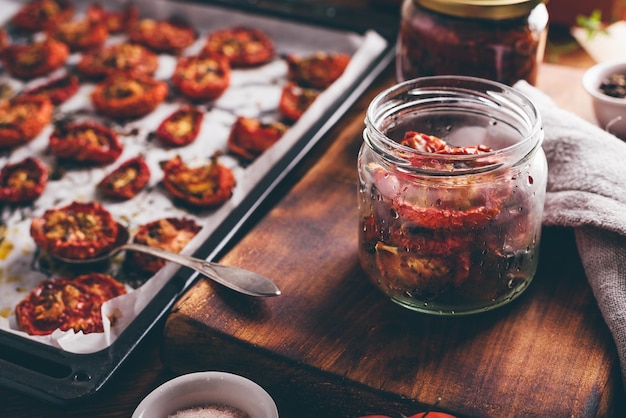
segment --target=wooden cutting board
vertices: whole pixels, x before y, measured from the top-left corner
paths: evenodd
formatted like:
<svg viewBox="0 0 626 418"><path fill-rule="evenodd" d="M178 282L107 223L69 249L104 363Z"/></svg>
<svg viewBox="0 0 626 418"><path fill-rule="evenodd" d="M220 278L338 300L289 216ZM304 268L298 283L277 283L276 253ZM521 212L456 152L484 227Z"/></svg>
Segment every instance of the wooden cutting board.
<svg viewBox="0 0 626 418"><path fill-rule="evenodd" d="M260 383L276 399L281 417L354 417L365 414L410 415L433 405L459 416L494 417L510 416L539 417L603 417L617 415L624 394L614 344L595 302L578 257L572 231L563 229L544 229L538 274L525 294L510 305L488 313L467 317L439 318L411 312L391 303L368 281L357 261L356 161L363 127L363 112L373 95L394 82L389 72L372 87L298 171L293 184L252 229L223 258L221 262L254 270L275 279L284 293L276 298L260 300L234 294L202 279L180 299L166 321L161 351L164 365L178 373L200 370L224 370L244 375ZM538 85L561 105L592 121L591 104L580 86L581 71L544 64Z"/></svg>

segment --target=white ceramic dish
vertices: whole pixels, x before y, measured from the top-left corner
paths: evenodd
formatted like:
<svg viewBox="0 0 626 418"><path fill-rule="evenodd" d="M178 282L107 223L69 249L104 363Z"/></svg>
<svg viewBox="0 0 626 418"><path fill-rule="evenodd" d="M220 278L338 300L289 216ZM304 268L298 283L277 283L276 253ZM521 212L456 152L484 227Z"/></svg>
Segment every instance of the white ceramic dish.
<svg viewBox="0 0 626 418"><path fill-rule="evenodd" d="M231 406L245 412L252 418L278 418L278 412L275 403L271 397L261 386L250 380L238 375L222 372L208 371L191 373L174 378L158 387L144 398L134 411L132 418L165 418L179 411L199 406L207 406L213 404L219 404Z"/></svg>
<svg viewBox="0 0 626 418"><path fill-rule="evenodd" d="M603 80L612 74L619 73L626 74L626 61L612 62L605 62L597 64L587 70L583 76L582 82L583 86L592 99L594 112L599 125L604 129L613 134L623 139L626 139L626 98L618 98L609 96L602 93L599 88Z"/></svg>

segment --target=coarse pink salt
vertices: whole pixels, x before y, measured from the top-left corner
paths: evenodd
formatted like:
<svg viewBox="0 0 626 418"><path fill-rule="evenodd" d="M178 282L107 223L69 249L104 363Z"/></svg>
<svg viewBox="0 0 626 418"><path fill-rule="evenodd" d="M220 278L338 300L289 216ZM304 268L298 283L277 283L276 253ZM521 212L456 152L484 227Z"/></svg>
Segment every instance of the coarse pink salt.
<svg viewBox="0 0 626 418"><path fill-rule="evenodd" d="M245 412L231 406L218 404L212 404L210 405L193 407L191 408L180 410L169 416L168 418L250 418L250 416Z"/></svg>

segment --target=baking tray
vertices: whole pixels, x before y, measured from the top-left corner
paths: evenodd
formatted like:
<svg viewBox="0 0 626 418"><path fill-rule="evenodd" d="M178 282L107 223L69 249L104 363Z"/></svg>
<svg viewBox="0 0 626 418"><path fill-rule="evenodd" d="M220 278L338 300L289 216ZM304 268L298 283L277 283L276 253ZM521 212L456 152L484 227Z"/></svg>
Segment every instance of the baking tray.
<svg viewBox="0 0 626 418"><path fill-rule="evenodd" d="M388 42L386 46L369 65L363 68L353 82L344 88L339 96L323 110L312 124L257 183L193 254L197 257L212 260L219 258L227 246L232 244L238 235L244 232L252 217L287 176L333 126L376 78L390 63L394 56L397 21L394 15L352 10L348 8L301 1L237 1L208 0L192 3L213 7L217 7L255 15L265 15L323 28L346 30L361 34L373 29ZM83 401L98 392L156 324L166 316L174 303L200 276L188 269L180 267L113 343L101 350L85 354L77 354L0 330L0 385L51 403L63 405ZM224 295L228 297L247 297L238 295Z"/></svg>

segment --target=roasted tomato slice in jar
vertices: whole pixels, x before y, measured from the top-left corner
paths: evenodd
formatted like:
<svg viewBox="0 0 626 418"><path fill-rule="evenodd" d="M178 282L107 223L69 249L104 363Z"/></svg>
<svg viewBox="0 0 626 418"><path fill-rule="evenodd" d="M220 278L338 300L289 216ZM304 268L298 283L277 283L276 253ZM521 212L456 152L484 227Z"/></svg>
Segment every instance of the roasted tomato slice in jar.
<svg viewBox="0 0 626 418"><path fill-rule="evenodd" d="M174 112L164 120L158 127L156 131L156 136L163 144L173 147L178 147L187 145L193 142L197 138L204 117L204 113L194 107L188 106L183 106Z"/></svg>
<svg viewBox="0 0 626 418"><path fill-rule="evenodd" d="M328 87L341 76L351 59L350 55L339 53L335 53L317 52L316 54L306 57L299 57L294 54L287 55L286 60L288 67L288 78L297 84L306 87L310 87L320 89L324 89Z"/></svg>
<svg viewBox="0 0 626 418"><path fill-rule="evenodd" d="M217 158L213 158L209 163L198 167L190 167L185 164L178 155L164 164L163 168L164 174L163 179L163 183L166 189L176 198L188 204L198 207L212 207L220 205L229 199L232 195L236 183L234 175L230 169L218 163Z"/></svg>
<svg viewBox="0 0 626 418"><path fill-rule="evenodd" d="M77 76L69 73L33 87L26 89L23 94L26 95L39 95L48 97L53 105L58 105L64 102L74 95L78 90L80 86L79 80Z"/></svg>
<svg viewBox="0 0 626 418"><path fill-rule="evenodd" d="M81 51L97 48L104 44L109 34L107 27L103 24L98 22L94 22L87 19L64 22L60 23L53 29L49 30L49 35L53 38L66 44L72 52Z"/></svg>
<svg viewBox="0 0 626 418"><path fill-rule="evenodd" d="M53 28L61 22L70 20L74 14L74 6L70 1L56 0L33 0L26 4L16 13L12 19L12 24L19 30L34 32Z"/></svg>
<svg viewBox="0 0 626 418"><path fill-rule="evenodd" d="M130 159L125 162L108 174L97 184L98 191L108 198L123 200L127 200L132 198L136 195L148 184L150 177L150 170L145 160L141 155Z"/></svg>
<svg viewBox="0 0 626 418"><path fill-rule="evenodd" d="M81 122L77 123L61 123L57 124L49 139L49 149L55 156L80 162L100 164L108 164L114 162L121 154L123 150L123 145L119 140L117 134L107 127L103 125L93 122Z"/></svg>
<svg viewBox="0 0 626 418"><path fill-rule="evenodd" d="M32 202L40 196L44 190L46 186L48 178L48 169L41 161L33 157L28 157L18 162L7 165L0 170L0 202L21 203Z"/></svg>
<svg viewBox="0 0 626 418"><path fill-rule="evenodd" d="M171 79L172 83L180 92L185 97L193 101L206 101L216 99L226 90L230 83L230 77L231 69L228 60L222 56L215 54L206 54L202 55L190 56L181 57L178 61Z"/></svg>
<svg viewBox="0 0 626 418"><path fill-rule="evenodd" d="M43 250L53 255L73 259L89 259L105 253L115 246L118 233L118 225L110 213L98 202L74 202L66 206L46 210L42 216L32 219L30 233L36 244Z"/></svg>
<svg viewBox="0 0 626 418"><path fill-rule="evenodd" d="M164 218L143 225L139 227L134 237L134 242L176 253L180 253L191 239L202 229L193 219L177 218ZM148 255L136 252L129 252L133 265L144 271L151 273L155 273L167 263L162 259Z"/></svg>
<svg viewBox="0 0 626 418"><path fill-rule="evenodd" d="M21 79L31 79L44 76L59 68L65 64L69 55L69 49L67 45L62 42L51 38L27 44L14 44L7 47L4 51L2 55L3 64L6 70L14 77Z"/></svg>
<svg viewBox="0 0 626 418"><path fill-rule="evenodd" d="M51 121L53 110L53 106L50 100L44 96L35 96L25 95L0 102L0 148L9 148L21 145L27 143L40 133Z"/></svg>
<svg viewBox="0 0 626 418"><path fill-rule="evenodd" d="M123 43L108 45L101 49L84 53L81 58L76 67L78 71L82 76L94 79L100 79L113 74L131 72L148 76L153 75L158 67L158 56L153 52L141 45L128 43Z"/></svg>
<svg viewBox="0 0 626 418"><path fill-rule="evenodd" d="M93 22L98 22L103 23L111 34L116 34L126 32L138 22L138 9L134 6L128 6L121 10L106 10L99 4L91 4L86 11L87 19Z"/></svg>
<svg viewBox="0 0 626 418"><path fill-rule="evenodd" d="M16 318L19 329L31 335L48 335L58 329L63 331L72 330L86 334L104 331L101 309L104 302L126 293L126 287L111 276L99 273L89 273L72 279L63 277L46 280L33 289L16 307Z"/></svg>
<svg viewBox="0 0 626 418"><path fill-rule="evenodd" d="M279 111L287 121L294 122L298 120L321 93L318 90L301 87L293 82L287 82L283 88L279 103Z"/></svg>
<svg viewBox="0 0 626 418"><path fill-rule="evenodd" d="M156 107L166 99L168 92L168 87L166 82L158 80L148 76L126 73L115 73L95 86L91 96L94 106L99 113L112 118L121 119L142 117L153 111Z"/></svg>
<svg viewBox="0 0 626 418"><path fill-rule="evenodd" d="M232 127L228 140L228 147L231 152L247 160L252 160L269 148L280 139L287 130L287 126L279 122L266 123L257 119L244 117L238 117Z"/></svg>
<svg viewBox="0 0 626 418"><path fill-rule="evenodd" d="M275 50L273 42L266 34L259 30L247 27L235 27L233 28L218 30L208 35L206 42L201 53L215 53L223 55L227 57L232 67L249 67L263 64L273 59L275 55Z"/></svg>
<svg viewBox="0 0 626 418"><path fill-rule="evenodd" d="M158 53L180 54L184 49L192 44L197 39L197 33L194 28L185 22L173 20L167 21L158 21L146 18L141 20L128 31L129 40L143 45Z"/></svg>

